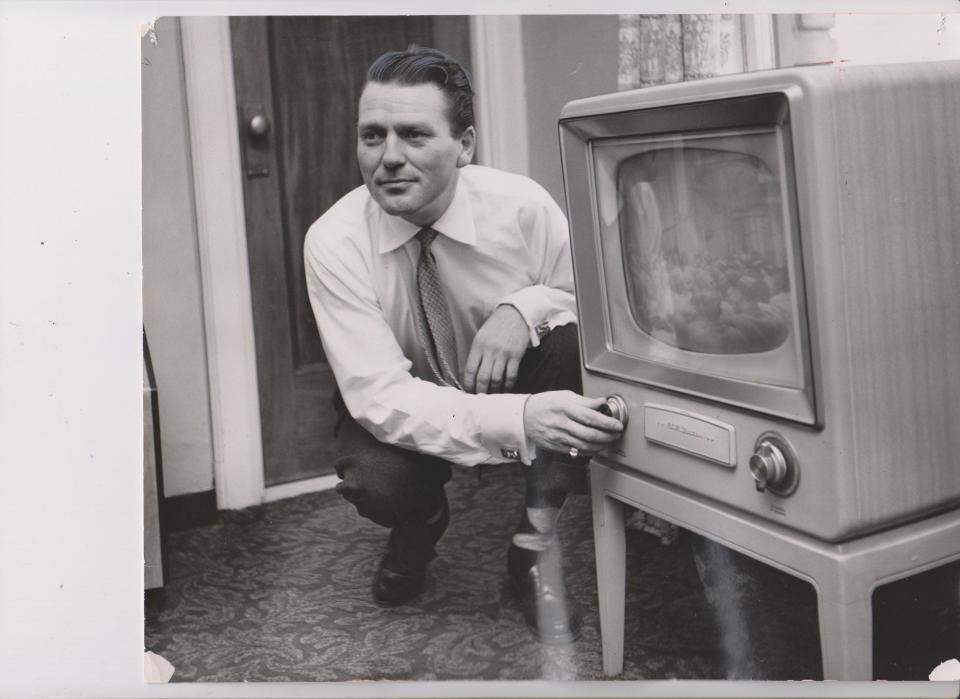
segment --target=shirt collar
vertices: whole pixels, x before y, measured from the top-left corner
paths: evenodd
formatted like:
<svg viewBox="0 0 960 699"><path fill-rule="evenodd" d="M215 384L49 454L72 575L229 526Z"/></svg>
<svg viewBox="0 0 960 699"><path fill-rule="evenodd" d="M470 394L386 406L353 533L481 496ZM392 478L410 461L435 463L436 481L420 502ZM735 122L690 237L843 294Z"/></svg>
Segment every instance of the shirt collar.
<svg viewBox="0 0 960 699"><path fill-rule="evenodd" d="M446 237L461 243L472 246L476 244L476 233L469 193L462 177L458 177L454 198L444 213L431 227ZM398 216L389 215L381 209L380 214L383 225L380 238L379 253L384 254L392 251L404 245L420 231L421 227L407 221Z"/></svg>

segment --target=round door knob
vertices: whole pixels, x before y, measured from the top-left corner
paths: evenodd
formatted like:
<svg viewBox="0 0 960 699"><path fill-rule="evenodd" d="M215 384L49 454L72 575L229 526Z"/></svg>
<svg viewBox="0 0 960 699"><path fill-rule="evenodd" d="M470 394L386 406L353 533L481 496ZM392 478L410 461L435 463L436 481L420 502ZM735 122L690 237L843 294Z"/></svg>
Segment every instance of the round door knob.
<svg viewBox="0 0 960 699"><path fill-rule="evenodd" d="M619 420L625 427L628 419L628 410L627 405L624 399L617 395L612 395L607 398L604 404L599 407L599 412Z"/></svg>
<svg viewBox="0 0 960 699"><path fill-rule="evenodd" d="M756 483L757 490L764 491L769 487L776 488L787 481L789 473L787 462L781 450L774 444L769 441L765 440L760 442L755 452L750 458L749 463L750 471Z"/></svg>
<svg viewBox="0 0 960 699"><path fill-rule="evenodd" d="M267 116L263 114L255 114L250 120L248 124L248 129L250 134L256 137L264 137L270 130L270 122Z"/></svg>

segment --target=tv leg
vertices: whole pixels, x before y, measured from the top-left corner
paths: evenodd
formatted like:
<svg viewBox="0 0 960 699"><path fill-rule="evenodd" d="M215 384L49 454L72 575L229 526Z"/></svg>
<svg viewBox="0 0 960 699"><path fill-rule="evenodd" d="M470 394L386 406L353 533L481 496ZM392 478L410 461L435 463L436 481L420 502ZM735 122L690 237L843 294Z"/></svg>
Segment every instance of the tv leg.
<svg viewBox="0 0 960 699"><path fill-rule="evenodd" d="M842 587L836 597L818 589L820 635L824 678L826 680L869 681L873 679L872 598L870 588L851 585Z"/></svg>
<svg viewBox="0 0 960 699"><path fill-rule="evenodd" d="M595 546L597 569L603 664L605 676L621 675L623 669L624 623L625 605L625 556L626 550L624 512L624 506L622 502L606 495L602 488L594 488L593 493L593 514Z"/></svg>

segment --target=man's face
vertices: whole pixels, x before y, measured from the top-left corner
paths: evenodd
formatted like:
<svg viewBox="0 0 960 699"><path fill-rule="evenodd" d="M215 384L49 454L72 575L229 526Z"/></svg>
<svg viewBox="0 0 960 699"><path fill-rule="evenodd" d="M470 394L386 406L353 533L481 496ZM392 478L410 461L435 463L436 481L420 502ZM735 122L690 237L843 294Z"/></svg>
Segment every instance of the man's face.
<svg viewBox="0 0 960 699"><path fill-rule="evenodd" d="M474 127L467 128L460 137L453 137L447 115L447 98L438 87L430 83L413 85L370 82L364 88L359 104L358 137L357 153L363 180L374 199L389 214L399 216L419 226L429 225L436 221L449 205L455 192L458 168L470 163L475 143Z"/></svg>

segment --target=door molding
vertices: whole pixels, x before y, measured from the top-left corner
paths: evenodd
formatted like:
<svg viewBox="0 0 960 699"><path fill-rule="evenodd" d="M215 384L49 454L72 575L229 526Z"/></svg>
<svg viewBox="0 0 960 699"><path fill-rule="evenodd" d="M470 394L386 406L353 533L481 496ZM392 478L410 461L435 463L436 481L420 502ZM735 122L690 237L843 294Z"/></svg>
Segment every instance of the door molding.
<svg viewBox="0 0 960 699"><path fill-rule="evenodd" d="M262 502L264 495L263 461L250 280L249 273L235 93L228 17L187 17L181 19L181 26L197 226L212 419L215 489L219 509L239 509Z"/></svg>
<svg viewBox="0 0 960 699"><path fill-rule="evenodd" d="M482 164L527 176L530 172L528 118L526 106L527 97L524 79L522 17L518 15L470 16L470 28L474 86L477 96L478 156Z"/></svg>

